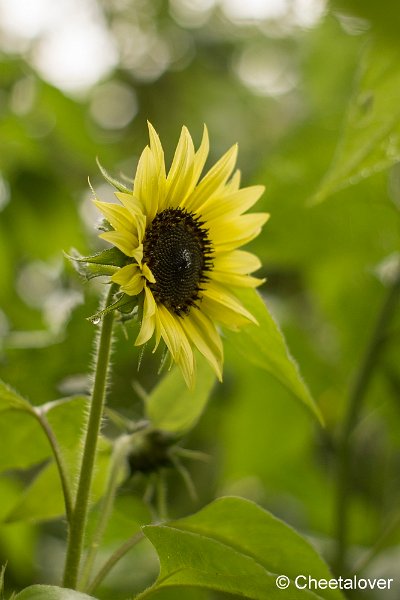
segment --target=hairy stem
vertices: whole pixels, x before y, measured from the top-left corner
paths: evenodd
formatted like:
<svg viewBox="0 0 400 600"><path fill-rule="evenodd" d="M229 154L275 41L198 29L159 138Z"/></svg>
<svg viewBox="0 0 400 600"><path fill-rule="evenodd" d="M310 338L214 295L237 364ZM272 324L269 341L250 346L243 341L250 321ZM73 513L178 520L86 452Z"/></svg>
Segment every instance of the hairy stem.
<svg viewBox="0 0 400 600"><path fill-rule="evenodd" d="M63 582L64 587L76 589L77 585L85 532L90 494L98 440L101 424L105 396L107 376L111 349L111 342L114 317L114 311L110 311L103 316L99 340L97 347L93 390L80 471L76 499L70 524ZM105 306L111 304L115 290L115 286L111 285L105 300Z"/></svg>
<svg viewBox="0 0 400 600"><path fill-rule="evenodd" d="M396 307L400 288L400 276L399 274L388 290L386 298L379 313L372 335L359 369L356 375L350 394L339 442L338 451L337 489L336 502L336 535L337 543L336 550L335 569L338 574L344 575L347 567L347 560L349 525L349 498L351 491L352 470L351 465L352 443L351 436L359 418L364 398L384 345L385 334Z"/></svg>

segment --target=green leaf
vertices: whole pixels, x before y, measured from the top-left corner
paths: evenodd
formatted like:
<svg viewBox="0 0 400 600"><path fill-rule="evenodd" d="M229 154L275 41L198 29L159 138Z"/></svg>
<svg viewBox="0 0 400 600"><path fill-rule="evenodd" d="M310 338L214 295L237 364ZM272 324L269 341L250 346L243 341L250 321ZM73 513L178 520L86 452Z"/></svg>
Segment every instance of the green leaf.
<svg viewBox="0 0 400 600"><path fill-rule="evenodd" d="M46 417L54 433L61 451L65 465L71 490L76 482L78 472L78 463L82 448L82 434L87 419L87 415L89 404L89 400L87 396L76 396L74 397L57 400L46 405Z"/></svg>
<svg viewBox="0 0 400 600"><path fill-rule="evenodd" d="M55 463L51 463L42 469L33 482L20 496L17 502L6 518L4 522L8 524L19 521L35 521L55 518L61 516L65 513L63 496L60 485L59 477Z"/></svg>
<svg viewBox="0 0 400 600"><path fill-rule="evenodd" d="M332 579L327 566L311 545L291 528L254 503L240 498L226 497L217 500L192 516L162 525L144 526L144 533L156 548L161 564L159 577L153 586L139 595L138 599L149 597L162 588L188 586L212 589L239 595L254 600L295 600L318 598L337 600L343 599L341 591L332 589L319 590L318 594L295 588L294 579L302 573L317 579ZM286 575L292 582L286 590L276 588L277 575Z"/></svg>
<svg viewBox="0 0 400 600"><path fill-rule="evenodd" d="M33 410L32 406L29 401L24 398L10 386L4 382L0 378L0 411L7 410L19 410L27 412L32 412Z"/></svg>
<svg viewBox="0 0 400 600"><path fill-rule="evenodd" d="M4 442L4 449L0 456L0 470L15 468L27 468L52 457L51 448L37 420L29 415L9 411L3 413L0 422L0 436ZM39 407L45 415L57 440L63 459L70 488L73 491L77 479L82 449L81 436L87 416L87 396L77 396L54 401ZM55 465L52 461L43 468L32 482L18 497L6 518L6 522L45 520L55 518L64 515L65 510L59 475ZM105 483L110 453L110 444L103 436L100 441L92 492L92 498L95 502L104 492Z"/></svg>
<svg viewBox="0 0 400 600"><path fill-rule="evenodd" d="M12 410L1 412L0 427L1 450L0 455L0 473L9 469L23 469L28 468L45 460L51 455L51 450L48 442L36 419L26 412Z"/></svg>
<svg viewBox="0 0 400 600"><path fill-rule="evenodd" d="M16 596L15 600L94 600L94 597L74 590L46 585L33 585L24 589Z"/></svg>
<svg viewBox="0 0 400 600"><path fill-rule="evenodd" d="M254 289L249 290L242 290L236 294L246 307L257 320L259 325L252 324L245 327L238 333L227 331L226 336L235 348L248 360L259 367L263 368L281 383L298 399L308 406L322 423L323 421L321 414L300 374L298 365L290 354L283 335L261 297Z"/></svg>
<svg viewBox="0 0 400 600"><path fill-rule="evenodd" d="M65 512L64 500L61 488L58 471L55 463L51 462L43 468L31 484L23 492L14 506L5 519L5 523L13 523L19 521L28 521L33 522L50 520L63 516ZM91 494L91 499L94 503L103 495L107 476L110 453L110 447L103 438L100 445L102 446L96 457L96 467ZM81 445L79 441L74 450L75 459L70 466L69 474L77 472L79 465L80 453L79 449Z"/></svg>
<svg viewBox="0 0 400 600"><path fill-rule="evenodd" d="M349 103L342 134L337 147L334 159L319 188L311 200L312 205L321 202L334 193L391 166L400 160L400 107L398 91L400 87L400 72L398 68L400 60L400 50L398 45L386 45L376 42L366 49L361 64L359 77L355 91Z"/></svg>
<svg viewBox="0 0 400 600"><path fill-rule="evenodd" d="M152 392L146 400L146 414L155 428L178 435L182 435L193 427L203 412L215 381L215 376L205 360L197 355L197 367L196 386L194 390L189 390L183 380L180 371L176 368L167 374Z"/></svg>

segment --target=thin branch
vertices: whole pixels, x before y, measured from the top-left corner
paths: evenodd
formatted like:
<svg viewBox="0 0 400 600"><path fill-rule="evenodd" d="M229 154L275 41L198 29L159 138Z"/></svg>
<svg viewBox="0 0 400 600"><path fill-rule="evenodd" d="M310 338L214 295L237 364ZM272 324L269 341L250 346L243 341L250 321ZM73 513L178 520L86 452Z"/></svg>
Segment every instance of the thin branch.
<svg viewBox="0 0 400 600"><path fill-rule="evenodd" d="M41 407L33 407L33 413L43 430L48 440L52 450L58 471L64 498L65 511L68 523L70 523L72 514L72 497L65 464L63 456L57 439Z"/></svg>
<svg viewBox="0 0 400 600"><path fill-rule="evenodd" d="M86 591L89 594L93 593L103 580L108 574L115 565L138 543L143 539L144 539L144 535L142 531L138 531L114 552L101 568L96 576L93 580L89 585Z"/></svg>

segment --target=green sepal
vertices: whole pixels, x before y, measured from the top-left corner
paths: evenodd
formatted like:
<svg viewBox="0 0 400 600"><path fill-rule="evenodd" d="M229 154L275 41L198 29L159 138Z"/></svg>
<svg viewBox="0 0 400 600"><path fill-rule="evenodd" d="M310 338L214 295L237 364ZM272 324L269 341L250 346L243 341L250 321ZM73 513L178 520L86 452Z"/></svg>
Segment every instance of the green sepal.
<svg viewBox="0 0 400 600"><path fill-rule="evenodd" d="M90 256L81 256L75 249L71 249L70 254L64 253L65 257L69 259L79 274L89 280L95 277L102 276L110 276L127 263L127 258L117 247L112 247Z"/></svg>
<svg viewBox="0 0 400 600"><path fill-rule="evenodd" d="M82 256L77 253L75 249L71 249L71 255L65 254L66 257L72 260L80 262L97 264L106 265L111 265L121 267L126 264L127 258L117 247L112 247L89 256Z"/></svg>
<svg viewBox="0 0 400 600"><path fill-rule="evenodd" d="M89 317L87 319L93 323L97 324L100 319L107 314L114 310L119 310L124 313L132 312L137 305L137 301L136 297L133 297L126 294L121 294L123 295L113 303Z"/></svg>
<svg viewBox="0 0 400 600"><path fill-rule="evenodd" d="M121 192L131 194L132 192L132 188L128 188L126 185L112 177L108 173L100 163L98 159L96 157L96 161L101 173L107 182Z"/></svg>
<svg viewBox="0 0 400 600"><path fill-rule="evenodd" d="M114 274L119 268L111 265L103 265L85 264L87 265L80 264L77 269L79 273L83 276L88 280L96 277L103 276L110 276Z"/></svg>

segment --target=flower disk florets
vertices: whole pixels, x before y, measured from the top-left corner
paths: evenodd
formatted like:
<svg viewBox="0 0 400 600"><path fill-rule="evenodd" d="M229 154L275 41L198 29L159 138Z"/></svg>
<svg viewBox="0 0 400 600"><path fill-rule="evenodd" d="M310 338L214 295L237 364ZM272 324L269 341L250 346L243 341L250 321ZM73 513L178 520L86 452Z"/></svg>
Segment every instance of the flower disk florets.
<svg viewBox="0 0 400 600"><path fill-rule="evenodd" d="M206 283L207 277L206 273L212 268L212 246L208 237L208 233L199 217L184 209L179 208L173 209L169 208L159 213L154 219L146 232L143 243L143 262L147 264L154 276L156 282L147 284L153 294L156 301L162 304L177 315L187 314L192 306L198 301L202 283Z"/></svg>

